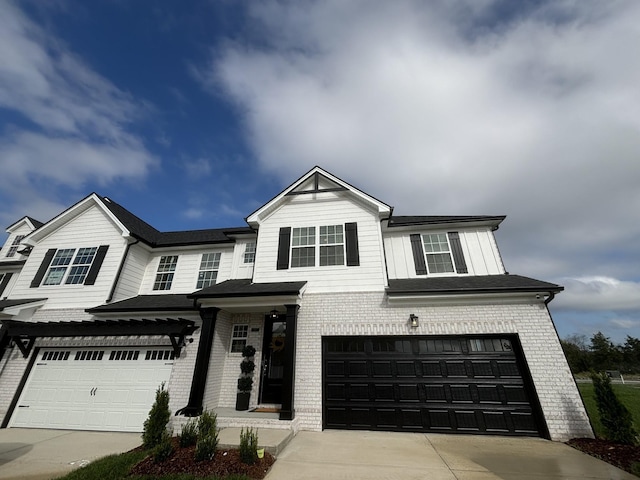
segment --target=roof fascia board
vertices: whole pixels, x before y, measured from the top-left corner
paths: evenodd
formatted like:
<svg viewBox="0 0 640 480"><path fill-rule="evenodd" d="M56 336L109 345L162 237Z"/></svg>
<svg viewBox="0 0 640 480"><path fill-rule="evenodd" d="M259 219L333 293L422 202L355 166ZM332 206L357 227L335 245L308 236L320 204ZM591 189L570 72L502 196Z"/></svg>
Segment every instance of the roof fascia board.
<svg viewBox="0 0 640 480"><path fill-rule="evenodd" d="M416 307L434 306L465 305L509 304L535 304L544 305L545 296L550 293L546 290L539 290L536 292L506 292L455 294L431 294L399 295L387 296L388 304L394 306L403 307L407 306Z"/></svg>
<svg viewBox="0 0 640 480"><path fill-rule="evenodd" d="M201 308L215 307L232 312L267 312L274 309L279 305L284 305L291 304L300 305L302 301L301 295L269 295L265 296L208 298L206 297L196 299Z"/></svg>
<svg viewBox="0 0 640 480"><path fill-rule="evenodd" d="M495 230L501 223L504 218L503 216L501 220L497 221L492 219L484 220L480 220L476 219L467 221L462 221L438 222L418 223L396 226L389 226L387 221L383 223L383 231L388 232L401 232L427 230L445 230L453 228L475 228L480 227Z"/></svg>
<svg viewBox="0 0 640 480"><path fill-rule="evenodd" d="M12 306L10 307L5 307L2 312L2 313L16 317L19 317L22 312L26 310L30 310L34 312L37 309L45 305L47 299L39 300L34 302L30 302Z"/></svg>
<svg viewBox="0 0 640 480"><path fill-rule="evenodd" d="M32 223L28 216L23 217L6 228L7 233L13 233L14 230L18 228L23 224L27 224L27 225L32 231L36 230L36 226Z"/></svg>
<svg viewBox="0 0 640 480"><path fill-rule="evenodd" d="M369 195L319 167L315 166L268 202L245 218L248 224L252 226L256 226L260 224L263 219L263 214L277 207L284 199L291 192L305 182L316 173L321 174L331 181L341 186L354 195L367 203L374 205L376 210L381 218L385 218L391 215L392 207Z"/></svg>
<svg viewBox="0 0 640 480"><path fill-rule="evenodd" d="M23 239L22 243L35 247L37 243L60 228L71 220L87 210L94 205L101 209L106 216L112 221L121 232L121 235L126 238L130 237L131 233L105 205L98 195L94 192L70 207L36 230Z"/></svg>

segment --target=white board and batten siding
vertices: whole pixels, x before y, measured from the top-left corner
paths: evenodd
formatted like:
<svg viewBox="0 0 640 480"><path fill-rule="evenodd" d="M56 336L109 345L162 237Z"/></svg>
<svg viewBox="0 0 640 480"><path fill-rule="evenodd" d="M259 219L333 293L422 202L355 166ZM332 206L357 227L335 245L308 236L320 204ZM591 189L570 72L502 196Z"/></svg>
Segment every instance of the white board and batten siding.
<svg viewBox="0 0 640 480"><path fill-rule="evenodd" d="M468 269L468 275L488 275L503 274L504 270L494 237L490 229L479 228L468 230L457 229L466 264ZM425 278L416 274L415 266L409 232L392 232L386 231L384 239L389 279L418 278ZM448 233L446 229L441 232L434 231L430 229L428 233Z"/></svg>
<svg viewBox="0 0 640 480"><path fill-rule="evenodd" d="M129 248L116 289L112 301L117 301L139 295L151 254L148 247L138 244L134 244Z"/></svg>
<svg viewBox="0 0 640 480"><path fill-rule="evenodd" d="M206 249L190 250L183 249L167 250L158 253L154 252L150 257L148 262L140 290L140 294L162 294L191 293L197 290L197 282L202 255L206 253L221 253L219 268L216 283L230 278L232 268L233 256L233 245L210 247ZM153 288L160 260L162 256L178 256L176 268L170 290L153 290Z"/></svg>
<svg viewBox="0 0 640 480"><path fill-rule="evenodd" d="M306 292L364 291L384 290L386 282L380 223L376 213L349 199L336 195L322 194L322 198L314 199L312 195L295 196L274 212L260 224L258 239L256 263L254 269L254 282L259 283L266 282L307 281ZM318 226L341 225L355 221L357 225L359 256L360 266L322 266L289 268L285 270L277 270L277 260L280 227L316 227L316 237L319 233Z"/></svg>
<svg viewBox="0 0 640 480"><path fill-rule="evenodd" d="M104 303L113 285L127 241L122 237L121 230L117 228L100 208L93 206L78 215L40 241L34 248L27 260L17 283L12 291L12 299L29 298L48 298L46 308L88 308ZM110 245L94 285L42 285L34 288L29 287L39 268L47 251L53 249L96 247L102 245Z"/></svg>

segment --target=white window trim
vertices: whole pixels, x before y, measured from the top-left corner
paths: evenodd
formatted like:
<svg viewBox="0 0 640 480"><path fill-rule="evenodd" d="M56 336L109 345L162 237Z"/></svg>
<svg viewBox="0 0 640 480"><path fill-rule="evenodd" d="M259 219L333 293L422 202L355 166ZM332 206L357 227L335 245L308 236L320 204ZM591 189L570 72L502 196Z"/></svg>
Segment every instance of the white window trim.
<svg viewBox="0 0 640 480"><path fill-rule="evenodd" d="M179 259L179 255L162 255L159 259L158 267L156 268L156 272L153 283L152 288L153 291L168 291L171 289L177 268L177 264ZM160 271L162 264L163 258L175 258L175 262L172 262L173 269ZM166 288L156 288L156 285L161 283L166 283L168 284ZM167 275L169 279L163 281L159 280L159 276L163 275ZM168 267L172 267L169 264Z"/></svg>
<svg viewBox="0 0 640 480"><path fill-rule="evenodd" d="M15 256L20 245L20 243L25 236L26 235L16 235L16 236L13 240L6 254L6 258L10 258Z"/></svg>
<svg viewBox="0 0 640 480"><path fill-rule="evenodd" d="M243 348L248 344L249 328L248 324L243 323L241 324L233 324L232 326L231 337L229 347L229 354L237 354L241 355L242 349L239 351L233 351L234 341L244 341ZM236 334L236 327L244 327L244 331L245 335L241 336Z"/></svg>
<svg viewBox="0 0 640 480"><path fill-rule="evenodd" d="M455 263L452 250L451 245L448 234L444 232L429 232L420 234L421 244L423 251L425 266L427 270L429 276L451 276L452 274L456 274L456 270ZM452 267L452 271L442 272L432 272L429 266L428 255L437 255L440 254L448 254ZM440 252L427 252L425 245L424 236L426 235L443 235L447 242L448 250Z"/></svg>
<svg viewBox="0 0 640 480"><path fill-rule="evenodd" d="M57 249L42 281L41 286L48 287L54 287L70 285L83 285L86 278L96 257L98 248L96 247L81 247L79 248L63 248ZM72 250L69 262L63 265L55 265L53 264L59 252ZM74 263L79 256L80 252L88 249L93 249L91 260L89 263L76 264ZM86 267L86 271L80 276L81 280L73 283L67 283L72 271L75 268L79 268L81 267ZM59 270L64 269L59 282L55 283L46 283L54 269Z"/></svg>
<svg viewBox="0 0 640 480"><path fill-rule="evenodd" d="M257 246L256 242L250 242L245 245L245 250L243 256L243 264L253 264L255 263L255 259ZM250 261L246 260L250 257ZM252 247L251 249L248 247Z"/></svg>
<svg viewBox="0 0 640 480"><path fill-rule="evenodd" d="M289 268L296 269L302 269L329 268L342 267L346 266L347 257L346 246L346 234L345 223L340 224L332 224L312 225L295 227L291 227L291 236L289 250ZM342 263L327 265L320 265L320 253L322 247L334 247L336 246L342 246ZM304 248L314 248L314 264L306 266L293 266L293 255L294 249L301 249ZM336 243L321 243L321 235L320 230L325 227L342 227L342 242ZM307 245L293 245L294 239L294 233L296 229L309 229L314 227L314 243Z"/></svg>
<svg viewBox="0 0 640 480"><path fill-rule="evenodd" d="M222 255L221 252L205 252L200 257L200 262L197 275L196 282L196 289L206 288L217 283L217 278L220 268L221 259ZM200 275L209 272L215 272L215 277L211 283L207 283L206 285L198 286L200 279ZM214 259L214 263L215 268L202 268L203 261L205 255L212 255L217 256L217 259ZM215 263L217 261L217 266Z"/></svg>

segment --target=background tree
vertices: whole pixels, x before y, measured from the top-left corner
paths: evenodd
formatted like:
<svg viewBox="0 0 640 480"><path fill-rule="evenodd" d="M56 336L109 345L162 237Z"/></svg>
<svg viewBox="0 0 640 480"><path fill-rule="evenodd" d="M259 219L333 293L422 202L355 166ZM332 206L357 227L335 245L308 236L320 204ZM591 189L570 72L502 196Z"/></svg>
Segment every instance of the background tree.
<svg viewBox="0 0 640 480"><path fill-rule="evenodd" d="M591 345L590 345L592 365L596 370L619 370L622 358L621 351L611 342L610 338L605 336L602 332L598 332L591 337Z"/></svg>
<svg viewBox="0 0 640 480"><path fill-rule="evenodd" d="M587 342L586 336L574 334L560 341L572 373L577 373L586 372L591 369L590 352Z"/></svg>
<svg viewBox="0 0 640 480"><path fill-rule="evenodd" d="M624 369L625 373L636 373L640 372L640 340L636 338L627 335L626 342L621 346Z"/></svg>

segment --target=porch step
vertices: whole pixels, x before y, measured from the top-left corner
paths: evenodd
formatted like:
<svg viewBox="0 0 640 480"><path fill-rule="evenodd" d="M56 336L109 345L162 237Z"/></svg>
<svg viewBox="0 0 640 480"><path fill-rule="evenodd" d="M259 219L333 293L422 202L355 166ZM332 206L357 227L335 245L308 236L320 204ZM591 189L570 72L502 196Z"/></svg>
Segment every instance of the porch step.
<svg viewBox="0 0 640 480"><path fill-rule="evenodd" d="M257 428L258 438L258 444L259 448L265 448L266 451L275 456L279 454L294 436L294 432L290 429ZM219 449L239 448L241 428L235 427L228 427L221 430L219 434Z"/></svg>

